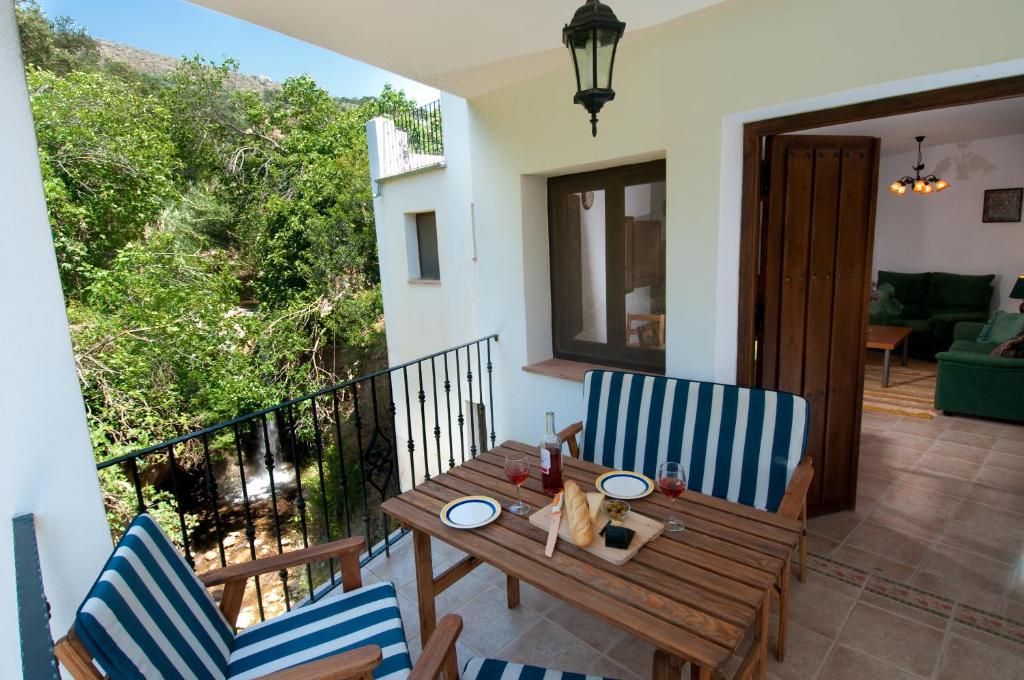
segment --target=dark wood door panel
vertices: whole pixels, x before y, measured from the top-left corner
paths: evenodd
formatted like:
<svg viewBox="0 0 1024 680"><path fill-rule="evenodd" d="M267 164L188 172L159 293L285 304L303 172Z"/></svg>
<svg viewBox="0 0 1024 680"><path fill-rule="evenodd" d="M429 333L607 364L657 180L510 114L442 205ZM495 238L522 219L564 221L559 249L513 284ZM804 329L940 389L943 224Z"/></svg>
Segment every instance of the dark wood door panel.
<svg viewBox="0 0 1024 680"><path fill-rule="evenodd" d="M769 185L762 236L761 288L764 317L761 386L802 394L810 403L807 452L815 462L816 475L808 498L813 509L825 511L852 507L854 501L863 370L863 349L868 267L870 256L878 142L870 137L786 136L771 138L769 148Z"/></svg>

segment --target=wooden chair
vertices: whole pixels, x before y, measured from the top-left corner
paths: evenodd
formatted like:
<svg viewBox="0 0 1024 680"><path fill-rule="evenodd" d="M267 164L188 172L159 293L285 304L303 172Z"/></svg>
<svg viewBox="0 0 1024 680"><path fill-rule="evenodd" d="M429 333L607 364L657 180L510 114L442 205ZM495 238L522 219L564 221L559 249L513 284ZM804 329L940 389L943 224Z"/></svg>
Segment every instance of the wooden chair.
<svg viewBox="0 0 1024 680"><path fill-rule="evenodd" d="M112 678L197 678L223 680L262 678L277 680L320 680L407 677L413 680L432 680L442 673L446 680L458 680L456 641L462 629L462 618L448 614L439 623L415 666L410 661L394 586L388 582L362 586L359 562L365 539L354 537L212 571L197 577L153 519L145 514L138 516L119 543L78 612L72 630L55 644L55 655L76 680L101 680L100 668ZM235 626L247 579L334 557L341 563L343 594L331 595L236 633ZM224 586L219 609L205 588Z"/></svg>
<svg viewBox="0 0 1024 680"><path fill-rule="evenodd" d="M808 403L802 397L787 393L671 378L610 371L589 371L584 381L584 410L587 419L569 426L559 434L573 456L609 467L633 470L654 478L659 464L670 459L684 464L689 489L782 515L800 521L805 528L799 539L800 582L806 580L806 539L807 495L813 474L812 459L803 456L806 447ZM774 591L779 600L778 660L784 659L788 620L790 563L788 559Z"/></svg>
<svg viewBox="0 0 1024 680"><path fill-rule="evenodd" d="M628 345L640 347L655 347L659 348L665 346L665 314L640 314L632 313L627 315L626 328L626 341ZM630 339L636 337L635 341Z"/></svg>

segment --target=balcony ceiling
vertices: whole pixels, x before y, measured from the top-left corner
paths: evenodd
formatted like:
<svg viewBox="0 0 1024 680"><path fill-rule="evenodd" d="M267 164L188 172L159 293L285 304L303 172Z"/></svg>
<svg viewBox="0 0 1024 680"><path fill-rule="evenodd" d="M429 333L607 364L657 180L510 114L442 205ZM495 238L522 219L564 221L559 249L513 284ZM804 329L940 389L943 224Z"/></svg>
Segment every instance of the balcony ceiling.
<svg viewBox="0 0 1024 680"><path fill-rule="evenodd" d="M257 24L466 98L498 89L567 63L561 43L561 29L583 0L519 0L515 2L488 0L444 0L440 2L412 2L408 0L243 0L189 0L196 4ZM718 3L724 0L610 0L619 18L627 23L627 39L636 32Z"/></svg>

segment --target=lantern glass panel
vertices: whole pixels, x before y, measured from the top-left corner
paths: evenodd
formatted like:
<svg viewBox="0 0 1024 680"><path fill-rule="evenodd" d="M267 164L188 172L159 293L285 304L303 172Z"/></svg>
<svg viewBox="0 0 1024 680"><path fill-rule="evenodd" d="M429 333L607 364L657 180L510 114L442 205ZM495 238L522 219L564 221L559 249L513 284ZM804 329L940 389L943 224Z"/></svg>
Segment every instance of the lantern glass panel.
<svg viewBox="0 0 1024 680"><path fill-rule="evenodd" d="M597 35L597 87L607 89L611 88L612 66L617 36L616 32L612 30L598 30Z"/></svg>
<svg viewBox="0 0 1024 680"><path fill-rule="evenodd" d="M578 72L578 90L583 91L594 88L594 32L588 32L575 36L572 40L575 61Z"/></svg>

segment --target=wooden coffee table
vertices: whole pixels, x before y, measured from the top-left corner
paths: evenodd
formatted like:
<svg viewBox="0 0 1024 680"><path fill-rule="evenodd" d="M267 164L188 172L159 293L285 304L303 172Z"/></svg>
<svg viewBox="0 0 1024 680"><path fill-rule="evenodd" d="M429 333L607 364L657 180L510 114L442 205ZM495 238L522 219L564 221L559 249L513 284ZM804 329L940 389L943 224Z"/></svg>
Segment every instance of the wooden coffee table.
<svg viewBox="0 0 1024 680"><path fill-rule="evenodd" d="M882 381L882 387L889 387L889 380L891 357L891 352L902 345L902 356L901 365L906 366L908 362L909 337L913 330L907 327L895 326L869 325L866 343L867 349L879 349L884 350Z"/></svg>
<svg viewBox="0 0 1024 680"><path fill-rule="evenodd" d="M437 516L445 503L464 495L489 495L507 507L511 501L514 487L504 478L503 465L506 452L527 453L531 464L531 476L523 486L523 500L538 510L551 500L541 492L536 447L510 441L384 502L383 511L413 531L421 636L425 643L435 626L435 597L481 563L489 563L507 575L508 606L518 605L520 579L655 646L651 672L654 680L678 680L684 662L692 662L691 679L710 680L739 649L750 631L754 637L737 677L765 677L770 592L784 571L802 528L799 523L773 514L695 493L686 493L678 500L678 511L687 528L676 534L663 534L646 545L626 565L616 566L561 540L552 558L544 557L546 532L532 525L527 519L504 511L494 523L467 532L445 526ZM468 554L463 560L434 577L430 543L432 536ZM589 489L606 468L564 456L564 476ZM668 499L656 494L631 502L633 510L663 522L669 511Z"/></svg>

